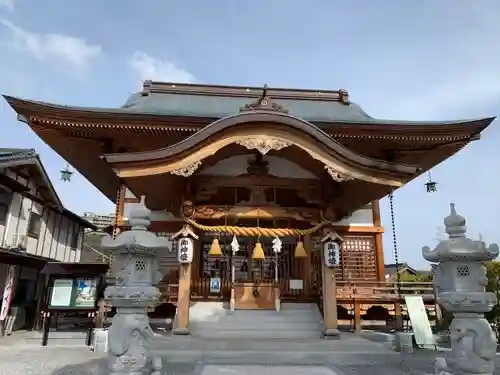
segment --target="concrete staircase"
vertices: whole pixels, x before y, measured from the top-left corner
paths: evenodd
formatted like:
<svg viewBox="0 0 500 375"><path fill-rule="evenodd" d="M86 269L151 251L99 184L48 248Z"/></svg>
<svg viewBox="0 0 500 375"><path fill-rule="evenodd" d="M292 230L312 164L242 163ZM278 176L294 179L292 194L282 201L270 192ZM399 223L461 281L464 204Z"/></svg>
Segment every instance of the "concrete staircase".
<svg viewBox="0 0 500 375"><path fill-rule="evenodd" d="M272 310L238 310L231 312L226 304L215 302L199 302L190 307L190 318L189 329L193 337L212 339L313 339L323 337L323 321L318 308L315 304L305 303L283 303L280 312Z"/></svg>

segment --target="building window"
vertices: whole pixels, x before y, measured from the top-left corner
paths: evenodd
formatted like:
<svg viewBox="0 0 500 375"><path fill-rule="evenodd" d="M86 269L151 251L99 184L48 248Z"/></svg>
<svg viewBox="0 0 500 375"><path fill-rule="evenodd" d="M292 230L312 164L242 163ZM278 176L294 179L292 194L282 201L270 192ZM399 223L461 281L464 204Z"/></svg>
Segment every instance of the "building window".
<svg viewBox="0 0 500 375"><path fill-rule="evenodd" d="M0 224L4 225L6 221L11 201L12 201L12 192L9 191L1 187L0 188Z"/></svg>
<svg viewBox="0 0 500 375"><path fill-rule="evenodd" d="M9 205L4 203L0 201L0 225L4 225L6 222L7 214L8 216Z"/></svg>
<svg viewBox="0 0 500 375"><path fill-rule="evenodd" d="M71 245L70 246L72 250L74 250L78 248L79 236L79 232L78 228L74 228L72 232L71 243Z"/></svg>
<svg viewBox="0 0 500 375"><path fill-rule="evenodd" d="M41 228L41 226L42 216L36 213L32 212L31 212L28 225L28 229L27 232L28 236L38 238L40 234Z"/></svg>

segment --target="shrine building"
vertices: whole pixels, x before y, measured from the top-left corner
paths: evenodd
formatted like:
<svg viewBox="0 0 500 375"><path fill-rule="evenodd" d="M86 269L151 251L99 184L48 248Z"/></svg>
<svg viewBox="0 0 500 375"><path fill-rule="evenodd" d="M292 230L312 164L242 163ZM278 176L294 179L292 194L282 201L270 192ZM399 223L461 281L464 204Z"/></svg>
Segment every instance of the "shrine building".
<svg viewBox="0 0 500 375"><path fill-rule="evenodd" d="M29 125L36 134L116 205L115 234L128 229L128 214L143 196L152 214L150 230L168 238L186 226L196 235L192 263L178 264L176 240L171 240L172 251L159 256L163 280L160 284L164 302L177 305L176 328L188 328L190 303L198 301L231 302L233 309L278 309L286 303L319 303L326 331L335 330L340 319L353 319L357 326L372 305L385 306L392 315L400 316L405 287L385 280L379 200L431 169L475 140L494 118L447 121L403 121L372 118L351 100L346 90L337 91L182 84L146 81L141 92L133 94L121 108L75 107L4 96L21 121ZM434 304L432 287L427 285L420 293L428 304ZM330 254L324 254L326 244L332 245Z"/></svg>

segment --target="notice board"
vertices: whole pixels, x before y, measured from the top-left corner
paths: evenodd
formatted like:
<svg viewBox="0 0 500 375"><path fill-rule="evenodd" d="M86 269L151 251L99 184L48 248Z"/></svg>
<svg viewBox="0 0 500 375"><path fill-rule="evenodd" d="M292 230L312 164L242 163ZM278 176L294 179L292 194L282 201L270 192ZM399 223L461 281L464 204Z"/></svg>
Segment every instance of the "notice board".
<svg viewBox="0 0 500 375"><path fill-rule="evenodd" d="M405 300L415 339L417 345L426 348L435 348L436 344L435 338L432 331L425 307L422 297L417 295L411 295L409 296L405 296Z"/></svg>

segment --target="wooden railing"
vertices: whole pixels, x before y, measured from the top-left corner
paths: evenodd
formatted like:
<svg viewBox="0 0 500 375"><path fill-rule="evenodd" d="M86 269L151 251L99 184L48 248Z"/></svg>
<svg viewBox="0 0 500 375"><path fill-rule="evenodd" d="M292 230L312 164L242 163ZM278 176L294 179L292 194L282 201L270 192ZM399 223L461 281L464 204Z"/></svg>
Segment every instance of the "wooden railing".
<svg viewBox="0 0 500 375"><path fill-rule="evenodd" d="M431 282L400 282L398 287L398 282L354 281L349 282L343 281L337 281L336 288L337 300L353 300L386 301L388 302L403 299L405 295L421 295L424 301L431 301L435 298L433 286Z"/></svg>
<svg viewBox="0 0 500 375"><path fill-rule="evenodd" d="M230 296L231 284L230 280L223 278L221 280L221 291L218 293L210 293L210 277L203 277L191 281L191 298L194 299L225 300L229 300Z"/></svg>
<svg viewBox="0 0 500 375"><path fill-rule="evenodd" d="M158 288L162 294L161 299L161 303L164 303L176 301L178 297L178 288L180 286L176 283L177 284L165 283L159 283Z"/></svg>
<svg viewBox="0 0 500 375"><path fill-rule="evenodd" d="M405 295L421 295L424 301L434 301L435 297L432 283L428 282L401 282L398 287L398 282L357 281L336 281L336 290L337 300L343 301L358 300L378 302L389 302L403 300ZM210 278L202 278L204 279L193 280L191 287L192 299L221 299L229 300L231 284L228 280L222 280L221 293L213 294L210 293ZM178 292L178 281L174 282L164 282L160 283L159 288L163 298L163 302L176 301ZM303 291L295 291L289 290L287 283L283 282L279 284L283 298L292 300L299 297ZM321 298L321 291L311 290L309 296Z"/></svg>

